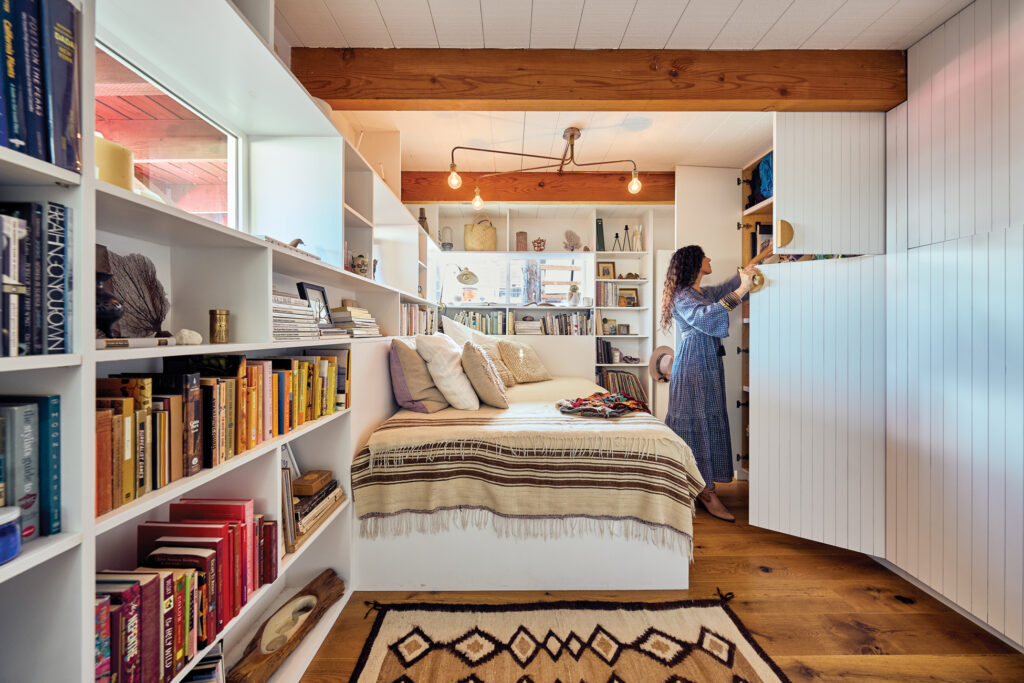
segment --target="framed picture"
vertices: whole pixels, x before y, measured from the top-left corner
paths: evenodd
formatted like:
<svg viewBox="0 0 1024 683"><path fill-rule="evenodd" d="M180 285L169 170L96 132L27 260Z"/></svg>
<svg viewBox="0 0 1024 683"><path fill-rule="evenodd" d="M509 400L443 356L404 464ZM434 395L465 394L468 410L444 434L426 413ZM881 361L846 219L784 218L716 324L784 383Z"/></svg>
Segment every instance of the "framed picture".
<svg viewBox="0 0 1024 683"><path fill-rule="evenodd" d="M298 282L297 286L300 297L310 302L310 306L314 311L314 316L318 326L331 326L333 323L331 316L325 289L320 286L304 282Z"/></svg>
<svg viewBox="0 0 1024 683"><path fill-rule="evenodd" d="M606 262L596 262L597 279L615 279L616 275L615 266L615 262L611 261Z"/></svg>
<svg viewBox="0 0 1024 683"><path fill-rule="evenodd" d="M603 334L608 335L614 335L618 334L617 328L618 330L617 321L614 319L610 319L604 318L602 320L603 330Z"/></svg>
<svg viewBox="0 0 1024 683"><path fill-rule="evenodd" d="M618 290L620 300L625 299L625 302L619 304L628 307L634 307L638 305L639 297L637 288L631 287L620 287Z"/></svg>
<svg viewBox="0 0 1024 683"><path fill-rule="evenodd" d="M630 335L630 326L627 324L617 324L617 335Z"/></svg>

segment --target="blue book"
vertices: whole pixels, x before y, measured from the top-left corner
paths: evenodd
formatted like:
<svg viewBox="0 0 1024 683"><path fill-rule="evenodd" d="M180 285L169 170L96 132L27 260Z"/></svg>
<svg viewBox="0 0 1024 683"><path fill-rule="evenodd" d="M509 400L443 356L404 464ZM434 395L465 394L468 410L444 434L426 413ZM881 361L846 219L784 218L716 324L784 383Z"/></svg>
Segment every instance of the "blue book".
<svg viewBox="0 0 1024 683"><path fill-rule="evenodd" d="M40 507L40 536L55 535L61 533L61 412L59 395L41 396L25 396L3 396L3 401L30 403L36 404L38 413L38 460Z"/></svg>
<svg viewBox="0 0 1024 683"><path fill-rule="evenodd" d="M44 98L39 4L38 0L14 0L19 22L18 26L22 37L19 67L22 71L21 78L25 111L26 149L27 153L34 157L45 161L49 160L49 154L46 131L46 114Z"/></svg>
<svg viewBox="0 0 1024 683"><path fill-rule="evenodd" d="M23 57L23 38L20 28L19 17L13 0L0 0L0 28L3 34L3 71L2 78L7 119L8 147L16 151L23 152L27 151L27 136L25 124L25 111L23 75L24 71L20 63Z"/></svg>
<svg viewBox="0 0 1024 683"><path fill-rule="evenodd" d="M46 101L49 160L58 166L76 172L81 172L81 112L79 106L79 93L80 85L78 75L79 46L77 29L79 12L66 0L39 0L41 21L42 67Z"/></svg>
<svg viewBox="0 0 1024 683"><path fill-rule="evenodd" d="M71 353L71 326L69 322L71 318L71 270L68 266L67 254L70 250L70 211L63 205L51 202L47 204L44 229L43 262L45 266L42 285L43 341L43 353L50 354Z"/></svg>

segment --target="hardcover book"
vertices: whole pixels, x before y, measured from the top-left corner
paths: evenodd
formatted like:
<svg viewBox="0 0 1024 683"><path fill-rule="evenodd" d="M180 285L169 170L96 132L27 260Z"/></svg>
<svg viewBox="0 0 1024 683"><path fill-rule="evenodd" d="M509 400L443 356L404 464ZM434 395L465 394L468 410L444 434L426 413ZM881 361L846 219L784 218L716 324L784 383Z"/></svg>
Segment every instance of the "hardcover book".
<svg viewBox="0 0 1024 683"><path fill-rule="evenodd" d="M154 409L168 412L168 456L169 482L177 481L184 476L184 467L183 450L185 421L181 394L157 394L153 397Z"/></svg>
<svg viewBox="0 0 1024 683"><path fill-rule="evenodd" d="M27 152L27 135L25 123L25 111L23 75L24 71L21 64L23 60L23 38L19 28L18 14L14 0L1 0L0 5L0 28L3 34L3 83L7 122L8 148L21 152Z"/></svg>
<svg viewBox="0 0 1024 683"><path fill-rule="evenodd" d="M43 297L44 352L48 354L68 353L72 351L71 331L71 309L72 271L67 262L67 249L70 243L71 231L71 210L60 204L49 202L46 207L44 268L43 281L44 292Z"/></svg>
<svg viewBox="0 0 1024 683"><path fill-rule="evenodd" d="M175 670L175 643L174 639L175 625L175 577L173 571L155 568L138 567L133 571L154 573L159 576L158 583L160 590L160 611L161 637L160 641L161 655L162 681L168 683L174 678Z"/></svg>
<svg viewBox="0 0 1024 683"><path fill-rule="evenodd" d="M96 575L97 586L136 582L139 590L139 654L141 665L142 681L160 681L163 672L162 659L162 584L161 577L152 571L144 572L124 572L105 570Z"/></svg>
<svg viewBox="0 0 1024 683"><path fill-rule="evenodd" d="M172 547L160 546L148 555L146 565L162 568L196 569L198 573L198 648L204 648L209 645L218 633L217 600L217 576L216 551L211 549L190 547Z"/></svg>
<svg viewBox="0 0 1024 683"><path fill-rule="evenodd" d="M155 540L156 547L181 548L195 548L213 550L218 561L212 600L216 622L215 634L220 632L233 615L230 590L225 590L226 581L231 580L226 575L221 560L226 557L229 549L221 538L200 538L192 536L161 536Z"/></svg>
<svg viewBox="0 0 1024 683"><path fill-rule="evenodd" d="M112 465L112 436L111 432L113 411L108 409L98 409L96 413L96 515L100 516L112 510L114 506L114 500L112 489L113 482Z"/></svg>
<svg viewBox="0 0 1024 683"><path fill-rule="evenodd" d="M121 672L118 680L127 683L143 683L140 647L140 585L138 581L127 581L108 583L96 582L96 594L109 596L112 605L121 605L121 617L122 623L120 641L120 653L117 665Z"/></svg>
<svg viewBox="0 0 1024 683"><path fill-rule="evenodd" d="M22 37L20 66L22 70L23 95L25 108L26 152L36 158L45 161L49 161L49 152L46 137L46 114L44 102L44 94L40 26L39 22L40 10L38 0L15 0L18 11L19 29Z"/></svg>
<svg viewBox="0 0 1024 683"><path fill-rule="evenodd" d="M95 600L94 621L95 645L95 683L111 683L111 641L110 618L110 596L97 596Z"/></svg>
<svg viewBox="0 0 1024 683"><path fill-rule="evenodd" d="M49 396L5 396L5 400L16 402L35 403L38 413L38 467L40 506L40 535L47 536L58 534L61 530L61 406L59 394Z"/></svg>
<svg viewBox="0 0 1024 683"><path fill-rule="evenodd" d="M45 75L50 154L50 159L54 164L74 172L81 172L81 124L79 72L78 11L67 0L41 0L41 15L43 66Z"/></svg>
<svg viewBox="0 0 1024 683"><path fill-rule="evenodd" d="M253 523L254 503L253 499L205 499L184 497L178 502L171 504L168 513L171 520L190 519L199 519L215 521L232 521L240 523L243 534L242 544L243 566L243 575L246 580L246 595L256 590L254 569L258 560L255 544L256 536Z"/></svg>
<svg viewBox="0 0 1024 683"><path fill-rule="evenodd" d="M45 241L46 237L43 221L43 208L41 204L22 202L1 202L0 213L23 221L26 236L21 245L19 261L19 281L27 286L27 294L19 298L19 355L40 354L44 353L43 302L43 265Z"/></svg>
<svg viewBox="0 0 1024 683"><path fill-rule="evenodd" d="M38 461L39 455L39 413L36 404L0 404L0 416L4 417L6 425L6 441L4 450L6 455L6 469L5 476L7 505L15 505L21 508L21 535L23 543L40 536L40 503Z"/></svg>
<svg viewBox="0 0 1024 683"><path fill-rule="evenodd" d="M263 521L264 546L263 550L264 576L265 583L272 583L277 580L278 570L279 544L278 537L278 522L275 520Z"/></svg>

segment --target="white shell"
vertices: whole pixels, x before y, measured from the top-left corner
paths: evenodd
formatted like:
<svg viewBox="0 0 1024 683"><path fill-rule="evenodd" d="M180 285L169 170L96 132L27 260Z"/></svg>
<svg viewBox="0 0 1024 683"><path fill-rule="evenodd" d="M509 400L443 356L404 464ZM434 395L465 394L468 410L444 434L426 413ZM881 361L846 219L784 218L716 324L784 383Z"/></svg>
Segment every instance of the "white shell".
<svg viewBox="0 0 1024 683"><path fill-rule="evenodd" d="M203 343L203 337L199 332L189 329L183 327L175 336L176 343L179 345L198 345Z"/></svg>

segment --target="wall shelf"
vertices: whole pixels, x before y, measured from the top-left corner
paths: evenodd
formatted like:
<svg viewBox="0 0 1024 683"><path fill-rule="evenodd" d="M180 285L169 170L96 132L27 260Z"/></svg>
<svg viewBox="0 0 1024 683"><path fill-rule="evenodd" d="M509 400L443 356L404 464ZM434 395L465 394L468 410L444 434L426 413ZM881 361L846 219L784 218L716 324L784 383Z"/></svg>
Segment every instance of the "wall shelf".
<svg viewBox="0 0 1024 683"><path fill-rule="evenodd" d="M48 185L53 184L69 186L79 185L81 181L81 174L61 168L51 163L37 159L25 153L15 151L6 147L0 147L0 185L27 186Z"/></svg>
<svg viewBox="0 0 1024 683"><path fill-rule="evenodd" d="M57 535L37 538L25 544L17 557L0 566L0 585L9 580L67 551L79 546L82 541L82 533L62 533Z"/></svg>
<svg viewBox="0 0 1024 683"><path fill-rule="evenodd" d="M743 216L747 216L765 212L773 211L773 197L770 197L748 208L743 210Z"/></svg>
<svg viewBox="0 0 1024 683"><path fill-rule="evenodd" d="M32 355L0 358L0 373L21 371L80 366L83 359L83 354L53 354L49 355Z"/></svg>

